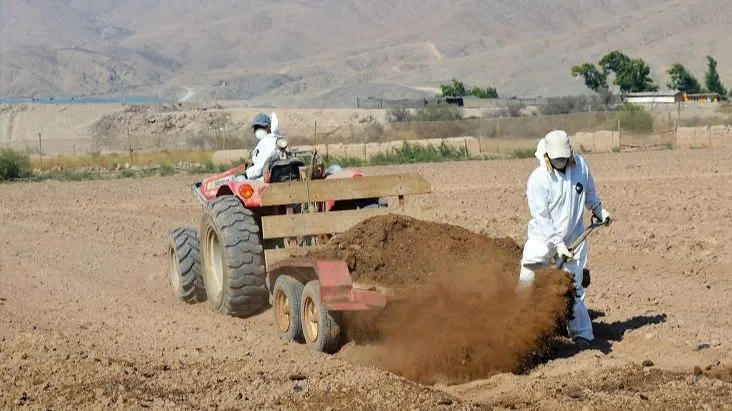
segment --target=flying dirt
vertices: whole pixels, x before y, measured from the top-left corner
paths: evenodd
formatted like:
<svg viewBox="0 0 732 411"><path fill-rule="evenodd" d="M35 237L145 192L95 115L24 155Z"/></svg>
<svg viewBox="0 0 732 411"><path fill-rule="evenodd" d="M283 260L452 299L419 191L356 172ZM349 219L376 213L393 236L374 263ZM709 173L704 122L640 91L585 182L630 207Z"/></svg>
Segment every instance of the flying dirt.
<svg viewBox="0 0 732 411"><path fill-rule="evenodd" d="M322 250L311 255L318 259L337 259L347 261L353 280L361 284L387 288L393 295L392 301L381 311L348 313L345 324L350 337L356 344L344 347L341 355L352 361L376 366L420 382L454 384L487 377L500 372L522 372L547 351L549 339L564 322L569 312L573 288L571 279L561 271L552 269L540 270L534 287L522 293L515 292L521 253L519 245L510 238L495 239L472 232L464 228L441 223L423 221L400 215L387 215L368 219L336 237Z"/></svg>

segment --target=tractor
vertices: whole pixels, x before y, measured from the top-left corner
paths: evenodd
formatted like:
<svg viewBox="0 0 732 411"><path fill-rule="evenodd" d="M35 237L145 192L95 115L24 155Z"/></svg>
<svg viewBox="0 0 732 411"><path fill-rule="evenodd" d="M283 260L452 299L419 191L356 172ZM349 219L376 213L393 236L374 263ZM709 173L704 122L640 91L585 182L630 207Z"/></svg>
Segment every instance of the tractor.
<svg viewBox="0 0 732 411"><path fill-rule="evenodd" d="M247 179L244 173L248 162L193 184L191 190L203 207L199 228L183 227L171 230L167 237L171 284L175 298L190 304L208 300L211 309L222 314L245 318L258 314L272 306L275 326L283 339L305 343L319 352L335 352L342 341L340 318L342 311L376 309L385 305L385 296L377 292L363 289L352 282L347 266L341 261L315 261L303 257L309 252L325 245L331 237L370 217L387 213L406 213L405 196L431 193L431 186L420 174L399 174L367 176L359 169L326 168L316 149L291 149L286 139L279 138L275 154L265 163L263 179ZM386 199L390 197L398 199L396 207Z"/></svg>

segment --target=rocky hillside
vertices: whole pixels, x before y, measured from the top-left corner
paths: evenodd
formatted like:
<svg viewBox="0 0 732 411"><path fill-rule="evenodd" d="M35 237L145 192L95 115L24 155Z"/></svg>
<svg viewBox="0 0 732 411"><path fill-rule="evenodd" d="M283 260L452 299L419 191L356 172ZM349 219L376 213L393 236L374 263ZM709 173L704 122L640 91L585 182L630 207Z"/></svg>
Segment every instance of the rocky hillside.
<svg viewBox="0 0 732 411"><path fill-rule="evenodd" d="M584 92L583 83L569 77L569 66L586 60L594 61L614 47L647 60L658 83L666 84L665 67L680 60L702 78L706 53L717 57L721 78L732 84L732 50L725 41L732 19L732 3L724 0L518 0L379 0L263 1L212 0L207 2L183 2L172 0L0 0L0 96L49 96L118 93L161 96L174 99L243 99L255 104L285 104L299 106L354 106L355 96L396 98L434 95L437 86L455 76L469 83L497 86L502 95L539 96Z"/></svg>

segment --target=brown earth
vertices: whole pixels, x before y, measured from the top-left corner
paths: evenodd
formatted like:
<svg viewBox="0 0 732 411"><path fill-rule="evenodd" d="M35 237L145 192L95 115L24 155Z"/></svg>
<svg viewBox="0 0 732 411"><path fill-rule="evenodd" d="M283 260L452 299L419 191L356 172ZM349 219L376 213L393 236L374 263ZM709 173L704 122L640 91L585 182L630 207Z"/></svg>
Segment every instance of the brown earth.
<svg viewBox="0 0 732 411"><path fill-rule="evenodd" d="M562 324L571 307L572 283L568 276L557 270L539 270L535 288L519 294L515 292L522 248L511 238L494 239L455 225L423 221L400 215L387 215L370 218L334 238L323 250L310 254L315 259L338 259L346 261L353 278L360 283L397 288L398 301L377 314L351 315L347 324L351 338L377 345L361 346L348 351L347 358L373 365L421 382L461 383L501 372L522 372L540 354L548 352L549 337ZM492 324L489 331L476 324Z"/></svg>
<svg viewBox="0 0 732 411"><path fill-rule="evenodd" d="M732 402L732 383L724 377L732 365L732 319L729 315L729 268L732 264L732 235L726 222L732 217L731 148L587 155L600 195L615 218L613 225L593 233L589 241L592 278L586 301L591 310L598 347L578 354L561 340L554 341L551 354L524 374L500 373L460 385L419 384L376 367L364 366L351 355L355 344L332 356L309 351L304 345L278 341L270 311L245 320L213 314L206 304L188 305L173 300L167 278L164 234L174 227L199 224L200 208L186 187L203 176L178 176L91 182L0 184L0 409L100 409L110 405L122 409L389 409L553 409L582 410L653 409L730 410ZM537 165L533 159L372 168L368 173L421 172L433 185L433 193L410 201L427 209L424 219L458 225L494 238L511 237L520 245L525 241L528 212L524 194L527 175ZM500 330L494 321L479 320L474 327L491 333ZM446 322L439 332L451 330Z"/></svg>
<svg viewBox="0 0 732 411"><path fill-rule="evenodd" d="M500 277L515 279L521 255L521 249L512 238L495 239L475 233L463 227L443 223L423 221L400 215L389 215L371 218L356 225L349 230L333 238L324 249L308 254L314 258L323 259L337 259L346 261L354 281L365 284L375 284L385 286L404 286L421 285L435 278L460 278L460 272L486 266L500 267ZM491 275L485 275L484 279L491 280Z"/></svg>

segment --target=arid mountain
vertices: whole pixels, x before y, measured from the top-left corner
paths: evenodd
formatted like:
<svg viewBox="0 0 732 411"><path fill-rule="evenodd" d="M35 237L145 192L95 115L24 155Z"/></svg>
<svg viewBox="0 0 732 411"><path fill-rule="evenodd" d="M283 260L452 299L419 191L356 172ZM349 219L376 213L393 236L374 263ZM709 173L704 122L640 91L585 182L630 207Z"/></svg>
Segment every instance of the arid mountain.
<svg viewBox="0 0 732 411"><path fill-rule="evenodd" d="M569 66L585 61L596 61L607 51L618 48L651 64L653 77L663 86L668 80L664 70L674 62L683 62L702 80L707 53L716 56L722 80L732 84L732 49L727 41L732 23L732 2L721 0L459 0L392 0L370 1L338 0L0 0L0 96L58 96L120 93L161 96L177 99L244 99L256 104L311 106L353 106L356 96L415 97L433 94L438 86L456 76L470 84L495 85L503 96L542 96L581 93L587 91L581 81L569 77Z"/></svg>

